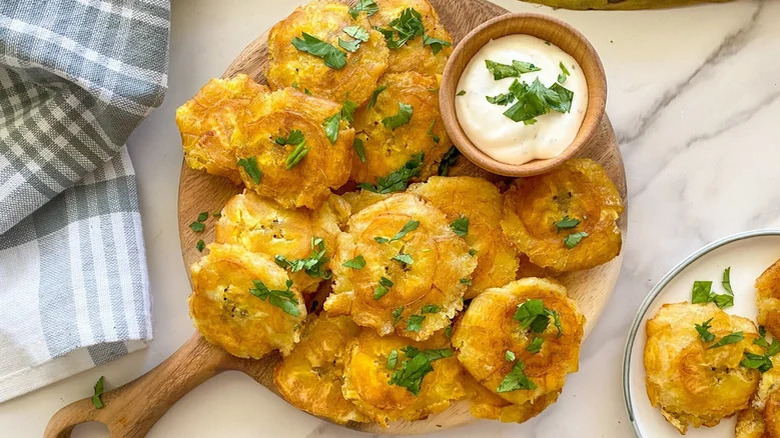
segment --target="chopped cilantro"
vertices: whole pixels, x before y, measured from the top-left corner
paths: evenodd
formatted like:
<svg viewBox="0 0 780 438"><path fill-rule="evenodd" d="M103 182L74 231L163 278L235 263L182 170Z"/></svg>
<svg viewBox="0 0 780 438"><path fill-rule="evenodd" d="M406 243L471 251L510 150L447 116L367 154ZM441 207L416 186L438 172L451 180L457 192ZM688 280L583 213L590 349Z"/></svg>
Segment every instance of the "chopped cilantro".
<svg viewBox="0 0 780 438"><path fill-rule="evenodd" d="M300 51L305 52L320 58L324 61L325 65L334 69L341 69L347 65L347 58L346 53L308 33L303 32L302 37L297 37L292 40L292 45Z"/></svg>
<svg viewBox="0 0 780 438"><path fill-rule="evenodd" d="M464 237L468 234L469 224L469 218L463 215L461 215L451 223L450 226L454 233L460 237Z"/></svg>
<svg viewBox="0 0 780 438"><path fill-rule="evenodd" d="M399 169L385 176L378 179L376 186L366 183L360 183L358 186L363 189L376 193L384 194L402 191L407 188L409 179L419 175L421 170L424 153L419 153L412 156L412 158Z"/></svg>
<svg viewBox="0 0 780 438"><path fill-rule="evenodd" d="M354 258L342 263L342 266L358 270L363 268L366 264L366 262L363 256L359 255Z"/></svg>
<svg viewBox="0 0 780 438"><path fill-rule="evenodd" d="M287 280L286 285L286 290L270 290L261 280L253 280L254 287L249 289L249 292L253 295L264 301L268 300L270 304L281 309L286 313L293 316L299 316L300 312L298 306L299 303L294 294L290 288L292 285L292 280Z"/></svg>
<svg viewBox="0 0 780 438"><path fill-rule="evenodd" d="M382 119L383 125L387 128L393 130L410 122L413 112L413 106L400 102L398 104L398 113L392 116L389 116Z"/></svg>
<svg viewBox="0 0 780 438"><path fill-rule="evenodd" d="M263 173L257 166L256 157L251 157L247 158L242 158L237 161L237 166L243 167L245 171L255 184L259 184L262 177Z"/></svg>

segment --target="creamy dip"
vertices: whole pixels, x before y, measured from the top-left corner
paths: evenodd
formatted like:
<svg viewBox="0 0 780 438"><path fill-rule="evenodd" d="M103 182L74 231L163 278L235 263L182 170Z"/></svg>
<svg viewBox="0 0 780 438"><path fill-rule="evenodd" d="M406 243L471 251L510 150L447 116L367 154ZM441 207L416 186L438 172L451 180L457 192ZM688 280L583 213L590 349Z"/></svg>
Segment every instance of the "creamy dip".
<svg viewBox="0 0 780 438"><path fill-rule="evenodd" d="M460 78L455 99L457 117L462 128L474 145L492 158L507 164L521 164L535 159L552 158L563 152L576 137L587 109L588 91L586 79L577 61L558 47L541 39L528 35L519 34L506 36L490 41L476 53L464 70ZM491 104L486 98L508 93L509 88L515 80L531 85L537 77L544 87L552 87L563 73L566 77L559 85L573 92L570 110L563 113L553 110L526 122L516 121L503 114L519 100L504 105ZM514 60L532 64L540 70L523 73L516 77L508 77L496 80L486 66L486 60L511 66ZM569 72L566 76L560 64Z"/></svg>

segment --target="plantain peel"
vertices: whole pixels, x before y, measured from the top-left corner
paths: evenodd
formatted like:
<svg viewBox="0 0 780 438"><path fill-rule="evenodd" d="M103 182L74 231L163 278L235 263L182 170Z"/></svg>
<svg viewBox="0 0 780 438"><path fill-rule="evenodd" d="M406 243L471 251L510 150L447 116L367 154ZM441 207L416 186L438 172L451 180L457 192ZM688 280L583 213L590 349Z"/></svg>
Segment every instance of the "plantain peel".
<svg viewBox="0 0 780 438"><path fill-rule="evenodd" d="M345 316L335 317L310 315L301 339L292 351L276 368L274 374L274 383L284 398L293 405L314 415L327 418L341 424L351 421L365 422L369 419L357 410L353 403L346 400L342 394L344 356L347 346L360 334L360 328Z"/></svg>
<svg viewBox="0 0 780 438"><path fill-rule="evenodd" d="M608 262L620 253L622 239L616 221L625 209L620 195L602 167L591 159L571 159L549 173L538 176L516 179L504 194L504 205L502 225L504 232L519 251L526 254L533 264L562 272L587 269ZM579 235L579 240L570 240Z"/></svg>
<svg viewBox="0 0 780 438"><path fill-rule="evenodd" d="M284 270L275 264L271 258L262 254L252 253L237 245L212 244L208 246L209 254L203 257L191 267L193 290L189 298L190 315L197 329L205 339L237 357L259 359L274 350L278 350L287 355L299 339L301 325L306 315L306 309L301 294L294 288L287 288L288 275ZM258 288L258 281L272 291L284 291L292 298L283 300L292 306L289 313L273 304L276 300L268 296L263 300L249 291Z"/></svg>
<svg viewBox="0 0 780 438"><path fill-rule="evenodd" d="M357 182L364 182L375 184L379 178L387 175L402 167L417 154L423 153L423 159L419 177L423 179L438 173L438 168L442 158L450 145L439 111L438 98L438 82L436 78L414 72L387 74L381 78L379 85L385 88L377 94L374 105L367 105L356 112L354 126L357 138L364 142L365 160L353 159L351 179ZM411 107L411 115L407 122L398 125L386 124L387 119L403 114L400 105L405 105Z"/></svg>
<svg viewBox="0 0 780 438"><path fill-rule="evenodd" d="M269 66L266 77L272 89L277 89L293 86L339 103L348 99L360 105L368 99L388 65L388 49L382 34L373 29L363 13L353 20L349 13L349 6L339 2L315 1L297 8L290 16L278 23L271 29L268 40ZM292 43L296 38L302 38L304 33L311 35L329 44L346 55L346 65L342 68L338 69L327 66L322 59L297 49ZM344 27L359 26L369 34L368 40L360 44L356 51L352 52L341 50L338 40L353 41L344 31Z"/></svg>
<svg viewBox="0 0 780 438"><path fill-rule="evenodd" d="M432 47L423 43L423 35L412 39L398 48L390 49L387 73L395 73L413 71L433 76L439 75L443 73L447 60L452 52L452 46L443 46L438 53L434 53ZM425 34L430 37L452 43L453 39L440 22L438 15L432 5L426 0L377 0L376 2L379 7L379 12L370 17L371 25L390 29L390 22L398 18L406 8L412 8L420 14Z"/></svg>
<svg viewBox="0 0 780 438"><path fill-rule="evenodd" d="M176 122L180 131L187 165L196 170L202 170L214 175L226 177L236 184L240 184L241 180L236 166L235 147L243 141L244 127L252 118L251 106L255 100L263 98L269 91L268 87L256 83L245 74L239 74L229 79L212 79L191 99L176 110Z"/></svg>
<svg viewBox="0 0 780 438"><path fill-rule="evenodd" d="M453 232L444 214L415 194L402 193L393 195L362 210L349 219L348 232L340 234L337 244L337 251L331 264L334 278L333 292L325 302L324 310L335 315L350 315L357 324L372 328L382 335L393 333L416 340L423 340L450 324L450 320L463 306L462 298L471 274L476 266L476 259L469 255L469 246ZM353 265L359 259L363 259L363 266Z"/></svg>
<svg viewBox="0 0 780 438"><path fill-rule="evenodd" d="M536 278L526 278L512 282L501 288L488 289L474 299L455 327L452 339L453 346L458 350L457 357L471 375L488 390L515 406L515 415L521 422L527 415L519 415L524 412L534 415L534 405L543 407L553 402L564 385L567 374L578 370L578 361L585 319L573 301L569 299L563 286L552 280ZM514 317L521 307L532 300L540 300L546 310L556 312L561 329L560 334L551 316L547 317L547 325L526 327ZM532 384L524 389L505 388L506 381L514 373L519 366ZM537 337L542 340L538 352L533 352L532 344Z"/></svg>
<svg viewBox="0 0 780 438"><path fill-rule="evenodd" d="M417 420L445 410L454 401L465 398L468 393L464 385L464 371L453 355L449 341L441 331L425 341L417 342L395 335L381 336L371 329L364 329L348 350L345 361L343 394L345 398L353 403L372 420L386 426L390 422L402 419ZM418 368L410 364L411 347L421 354L431 354L440 357L429 362L430 371L423 374L418 387L409 385L412 389L400 385L410 383L408 377L401 380L398 384L390 383L395 375ZM411 389L418 390L416 395ZM390 358L395 355L395 361Z"/></svg>
<svg viewBox="0 0 780 438"><path fill-rule="evenodd" d="M329 277L329 262L335 250L337 236L350 213L347 203L333 194L318 210L284 208L271 199L262 198L252 191L245 190L242 194L236 195L227 202L216 225L215 234L215 241L219 243L240 245L252 252L265 254L273 259L280 256L284 260L292 262L297 260L308 259L321 248L325 250L322 264L312 269L300 269L289 274L297 289L303 292L313 292L321 280ZM315 244L318 239L322 239L321 244ZM281 262L283 267L290 267Z"/></svg>
<svg viewBox="0 0 780 438"><path fill-rule="evenodd" d="M291 88L272 92L252 106L253 120L246 125L245 140L236 150L237 157L244 160L254 159L260 175L254 175L245 167L239 166L240 175L246 187L265 197L274 199L285 208L298 207L318 208L331 194L330 189L339 187L347 181L352 159L352 145L354 132L343 119L338 128L338 136L333 145L326 135L323 125L324 121L342 110L339 105L327 100L307 95ZM297 130L302 134L303 143L280 145L281 139L291 137ZM291 165L291 157L304 149L309 151Z"/></svg>
<svg viewBox="0 0 780 438"><path fill-rule="evenodd" d="M501 194L493 184L481 178L463 177L445 177L433 176L424 183L413 184L407 191L420 195L442 211L450 223L459 220L468 220L466 234L462 237L474 252L477 259L477 266L472 275L472 280L464 298L470 300L486 289L492 287L500 287L515 279L519 264L517 253L505 238L500 225L502 202Z"/></svg>
<svg viewBox="0 0 780 438"><path fill-rule="evenodd" d="M764 325L771 334L775 337L780 338L780 259L774 263L774 264L764 271L760 277L756 280L758 316L757 321L759 325Z"/></svg>
<svg viewBox="0 0 780 438"><path fill-rule="evenodd" d="M664 305L647 324L647 340L644 352L644 362L646 373L646 389L652 405L659 408L668 422L685 434L689 425L696 427L717 425L720 420L748 407L749 402L758 387L760 372L740 365L745 352L763 354L763 349L752 342L759 336L754 323L748 319L728 314L719 309L714 303L700 304L678 303ZM709 331L715 336L716 341L736 332L743 332L744 338L737 342L712 348L713 342L705 342L695 328L696 324L702 325L711 319Z"/></svg>

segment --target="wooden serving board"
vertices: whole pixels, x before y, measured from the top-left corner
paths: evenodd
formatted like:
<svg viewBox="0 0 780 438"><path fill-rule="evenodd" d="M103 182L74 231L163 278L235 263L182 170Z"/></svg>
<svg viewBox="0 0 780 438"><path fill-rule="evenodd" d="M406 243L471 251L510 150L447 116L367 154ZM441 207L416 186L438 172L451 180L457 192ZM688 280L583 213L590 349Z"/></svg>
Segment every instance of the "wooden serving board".
<svg viewBox="0 0 780 438"><path fill-rule="evenodd" d="M74 426L85 421L98 421L107 425L112 437L142 437L166 411L184 395L204 381L223 371L234 370L243 372L278 395L273 380L273 369L280 359L277 353L260 360L239 359L208 343L196 333L190 340L161 364L136 380L103 395L104 409L96 410L89 399L80 400L62 409L53 416L45 432L44 437L68 437ZM193 233L189 227L201 211L219 212L229 198L241 192L243 188L231 184L228 180L193 170L182 164L178 201L180 242L184 263L188 267L204 255L196 249L196 241L214 242L214 219L212 215L206 223L207 227L203 233ZM616 283L622 260L622 255L606 264L589 270L567 274L560 278L586 317L585 336L592 330ZM509 12L485 0L428 0L434 5L444 25L457 42L476 26L489 19ZM416 422L398 421L386 429L376 424L351 423L345 426L362 431L386 434L417 434L442 430L475 421L469 413L467 402L460 402L441 413ZM605 115L598 132L578 156L589 157L601 163L625 200L626 186L624 167L612 126ZM226 70L223 78L244 72L263 84L268 53L266 32L247 46ZM625 212L619 221L619 229L626 235L627 217Z"/></svg>

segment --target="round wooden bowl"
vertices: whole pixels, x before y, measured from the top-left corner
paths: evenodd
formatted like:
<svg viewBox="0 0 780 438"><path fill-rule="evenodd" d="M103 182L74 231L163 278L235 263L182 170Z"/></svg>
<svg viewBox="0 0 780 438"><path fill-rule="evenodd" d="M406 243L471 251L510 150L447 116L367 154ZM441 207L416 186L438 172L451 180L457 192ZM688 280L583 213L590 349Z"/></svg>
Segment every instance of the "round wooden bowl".
<svg viewBox="0 0 780 438"><path fill-rule="evenodd" d="M548 171L579 153L597 132L605 111L607 92L606 76L600 59L594 48L582 34L568 24L554 18L538 14L519 13L503 15L492 19L475 28L463 38L454 50L448 62L442 78L439 96L442 119L450 138L463 155L478 166L493 173L508 176L528 176L537 175ZM578 63L584 72L588 87L588 104L584 119L576 137L568 147L558 156L550 159L538 159L519 165L509 164L498 161L484 153L473 144L460 125L455 111L455 101L458 83L465 68L475 54L486 44L494 39L513 34L527 34L550 42L571 55Z"/></svg>

